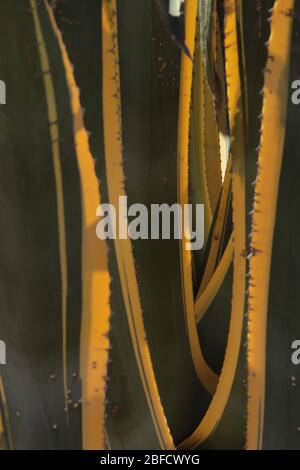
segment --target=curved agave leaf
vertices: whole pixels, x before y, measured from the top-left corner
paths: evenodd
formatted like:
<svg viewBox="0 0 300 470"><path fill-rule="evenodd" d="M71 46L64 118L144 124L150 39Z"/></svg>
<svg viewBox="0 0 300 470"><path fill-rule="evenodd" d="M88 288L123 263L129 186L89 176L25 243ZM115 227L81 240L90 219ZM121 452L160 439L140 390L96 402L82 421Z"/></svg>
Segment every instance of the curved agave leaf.
<svg viewBox="0 0 300 470"><path fill-rule="evenodd" d="M241 431L245 425L243 417L241 413L246 404L246 395L243 391L241 372L243 372L243 355L240 347L243 335L245 331L244 322L245 255L245 186L244 163L243 120L241 100L241 90L239 78L236 73L239 69L239 62L236 17L236 0L226 0L225 5L225 37L227 90L230 114L229 119L232 142L232 155L233 219L234 241L233 274L233 286L231 316L226 351L223 365L216 390L206 414L192 434L181 444L181 448L197 447L202 445L206 448L221 448L228 445L228 441L220 442L219 437L220 433L224 438L223 426L226 422L229 409L231 416L233 406L238 412L238 419L234 421L233 433L236 439L229 439L229 445L240 447Z"/></svg>
<svg viewBox="0 0 300 470"><path fill-rule="evenodd" d="M195 300L195 308L196 320L199 321L198 328L199 337L204 356L209 364L218 375L221 371L227 342L231 305L232 279L232 270L228 272L232 263L233 255L233 241L231 211L231 197L230 184L231 180L230 165L227 170L227 176L223 188L218 209L215 214L215 219L212 225L207 249L207 255L206 261L202 284L204 280L204 275L208 273L208 268L211 269L211 277L207 280L204 288L198 294Z"/></svg>
<svg viewBox="0 0 300 470"><path fill-rule="evenodd" d="M120 76L123 131L123 156L124 160L125 188L129 204L142 202L150 209L150 204L173 204L176 200L177 181L176 176L176 138L178 107L178 82L179 54L162 27L156 7L151 1L141 3L136 0L131 3L131 8L139 11L140 23L136 22L135 18L128 19L126 6L120 1L118 12L120 55ZM174 440L178 442L188 434L208 405L209 397L207 393L198 382L191 359L183 312L179 262L179 246L177 241L163 240L133 240L132 245L145 326L154 371L162 403ZM190 395L198 405L196 416L194 407L191 402ZM141 38L140 43L135 42L137 35ZM181 414L177 413L179 408L185 411ZM174 384L170 391L170 383Z"/></svg>
<svg viewBox="0 0 300 470"><path fill-rule="evenodd" d="M195 313L198 324L198 333L205 358L216 373L220 374L225 354L231 306L232 278L232 273L228 273L233 260L233 241L231 211L231 158L230 158L218 207L216 211L207 246L203 265L204 271L199 291L195 300Z"/></svg>
<svg viewBox="0 0 300 470"><path fill-rule="evenodd" d="M190 250L186 248L188 242L185 232L180 242L181 252L181 273L185 315L190 347L195 369L200 381L211 394L215 391L217 380L217 376L207 364L204 358L198 336L195 313L192 278L192 271L191 254ZM188 158L189 140L190 110L192 83L193 63L183 53L181 61L180 83L179 96L178 140L178 200L181 205L188 204L189 198L188 182L189 168ZM186 40L189 49L193 54L195 45L196 29L197 7L194 1L186 4L185 10Z"/></svg>
<svg viewBox="0 0 300 470"><path fill-rule="evenodd" d="M208 310L210 305L217 294L219 290L222 285L224 280L232 261L233 253L233 234L229 241L222 257L218 265L213 274L202 293L196 297L195 306L196 318L198 322L201 320Z"/></svg>
<svg viewBox="0 0 300 470"><path fill-rule="evenodd" d="M199 290L197 297L200 297L206 287L212 276L220 259L220 253L221 251L228 219L228 212L230 208L231 196L231 182L232 160L231 158L228 160L226 172L218 206L215 213L215 219L212 225L210 239L209 247L207 247L207 258L206 260Z"/></svg>

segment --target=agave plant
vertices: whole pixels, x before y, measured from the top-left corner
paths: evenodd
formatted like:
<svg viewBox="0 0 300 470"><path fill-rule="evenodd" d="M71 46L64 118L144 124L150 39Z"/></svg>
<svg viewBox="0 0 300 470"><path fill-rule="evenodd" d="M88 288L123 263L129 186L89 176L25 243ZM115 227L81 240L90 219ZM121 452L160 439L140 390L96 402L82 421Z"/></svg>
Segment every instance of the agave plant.
<svg viewBox="0 0 300 470"><path fill-rule="evenodd" d="M0 106L0 167L1 223L0 336L6 345L7 364L0 366L0 441L3 449L259 449L299 448L300 417L297 402L298 369L291 361L291 345L300 330L297 296L299 237L294 222L300 194L298 186L299 111L291 99L291 85L299 76L299 4L293 0L156 0L3 0L1 5L0 78L6 85L6 103ZM204 204L204 247L200 250L188 250L186 232L180 240L119 237L100 241L96 234L98 206L106 202L117 208L120 196L127 197L128 204Z"/></svg>

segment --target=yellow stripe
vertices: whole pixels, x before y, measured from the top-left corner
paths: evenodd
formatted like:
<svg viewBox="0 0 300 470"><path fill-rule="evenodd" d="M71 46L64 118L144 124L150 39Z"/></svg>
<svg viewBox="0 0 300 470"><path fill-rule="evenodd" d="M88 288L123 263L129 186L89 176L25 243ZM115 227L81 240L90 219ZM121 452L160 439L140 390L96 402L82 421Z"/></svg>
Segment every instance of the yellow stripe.
<svg viewBox="0 0 300 470"><path fill-rule="evenodd" d="M187 330L192 357L195 369L199 379L206 389L213 395L217 384L218 377L207 364L203 356L199 340L195 315L192 280L192 272L191 251L185 247L189 242L184 232L180 242L181 252L181 274ZM193 63L187 55L182 52L181 61L179 103L178 134L178 200L182 207L189 202L189 190L188 185L189 177L188 173L189 163L189 137L191 96L193 69ZM197 13L198 9L198 0L187 0L185 4L185 22L186 44L192 56L194 55Z"/></svg>
<svg viewBox="0 0 300 470"><path fill-rule="evenodd" d="M42 31L37 7L36 0L30 0L30 4L32 13L37 41L43 77L46 96L48 117L50 129L51 143L56 191L56 198L58 222L59 255L60 259L61 287L62 334L63 379L65 402L65 406L67 406L67 392L68 388L67 381L67 300L68 278L67 265L65 221L63 187L60 157L59 140L59 131L57 121L58 119L56 101L52 76L45 42Z"/></svg>
<svg viewBox="0 0 300 470"><path fill-rule="evenodd" d="M7 427L6 428L2 427L2 429L7 435L8 440L9 450L13 450L13 443L10 425L9 415L8 412L7 403L4 385L3 380L1 374L0 376L0 400L3 408L5 423ZM2 418L0 415L0 419L2 426L3 426L3 423Z"/></svg>
<svg viewBox="0 0 300 470"><path fill-rule="evenodd" d="M236 151L242 148L241 136L242 122L240 110L240 82L238 73L239 69L236 24L236 0L225 0L225 38L226 60L226 72L228 92L229 112L230 129L234 140L232 149L233 167L232 179L233 193L233 218L234 234L233 287L232 306L228 340L224 361L217 388L205 416L192 434L178 446L183 449L196 447L211 435L221 419L230 394L236 370L240 347L244 313L245 271L246 266L245 259L245 186L243 164L243 154L234 155ZM238 123L239 128L234 128Z"/></svg>
<svg viewBox="0 0 300 470"><path fill-rule="evenodd" d="M80 175L82 206L82 287L83 291L82 312L81 346L80 350L83 403L82 414L83 438L83 449L104 449L105 396L109 341L108 335L109 331L110 313L109 299L110 295L110 277L108 269L108 250L105 242L97 239L95 230L97 221L96 210L101 202L100 198L98 181L96 176L93 159L89 146L88 134L84 125L83 114L80 102L80 94L74 77L73 68L71 64L60 32L56 24L52 11L47 2L45 2L53 30L55 34L61 53L70 95L70 101L73 118L73 126L77 161Z"/></svg>
<svg viewBox="0 0 300 470"><path fill-rule="evenodd" d="M255 254L250 261L249 314L248 345L248 394L247 449L261 449L262 443L264 416L265 390L266 338L269 283L273 236L275 222L279 182L285 135L285 127L289 89L288 82L290 48L292 29L292 11L294 7L294 0L277 0L274 6L271 25L271 33L268 50L268 59L264 77L265 78L260 150L259 155L259 170L255 190L254 212L252 224L255 228L252 234L251 244Z"/></svg>
<svg viewBox="0 0 300 470"><path fill-rule="evenodd" d="M104 141L109 202L115 207L119 207L119 196L125 195L124 186L125 177L123 170L122 147L120 83L118 60L117 19L115 14L116 10L116 0L102 0L102 7L103 87ZM141 379L145 394L161 448L166 449L174 449L174 445L162 407L154 373L144 325L131 243L129 239L115 238L115 248L120 279L132 343L140 374Z"/></svg>

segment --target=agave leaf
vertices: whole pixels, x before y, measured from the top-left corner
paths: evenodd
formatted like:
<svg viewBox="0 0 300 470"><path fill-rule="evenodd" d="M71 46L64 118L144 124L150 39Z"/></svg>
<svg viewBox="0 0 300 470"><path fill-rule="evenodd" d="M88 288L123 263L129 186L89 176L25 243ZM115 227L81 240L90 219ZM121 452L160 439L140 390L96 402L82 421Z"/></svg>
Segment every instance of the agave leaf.
<svg viewBox="0 0 300 470"><path fill-rule="evenodd" d="M84 113L83 117L85 126L89 134L89 141L91 150L94 158L97 175L101 183L100 188L101 198L103 202L107 202L106 182L104 177L105 171L103 155L103 137L102 114L98 112L102 105L101 88L99 91L99 82L101 85L101 62L99 58L101 55L101 41L98 39L101 32L100 26L101 18L101 2L98 0L90 0L86 3L79 0L66 1L62 0L54 0L52 8L55 17L57 25L60 30L72 64L74 69L74 75L80 91L80 97Z"/></svg>
<svg viewBox="0 0 300 470"><path fill-rule="evenodd" d="M206 258L206 267L211 253L210 249L214 247L216 252L217 257L215 266L210 279L202 292L197 295L195 302L195 309L196 319L198 322L197 309L200 303L202 308L206 307L207 311L203 310L201 320L198 325L198 332L200 341L204 356L209 364L218 375L221 372L226 346L230 316L231 304L232 280L232 270L230 267L232 263L233 253L233 243L230 249L230 241L233 242L231 213L231 199L229 195L230 191L225 199L228 198L226 212L223 217L225 226L221 230L218 242L218 247L214 246L214 236L214 231L218 221L219 211L216 212L208 243L208 259ZM229 183L231 179L230 173L228 171ZM220 264L222 270L217 270ZM204 291L208 288L208 294ZM210 280L214 280L211 285Z"/></svg>
<svg viewBox="0 0 300 470"><path fill-rule="evenodd" d="M218 5L216 20L216 71L220 81L221 101L218 108L216 107L217 118L219 131L219 142L221 165L222 182L224 179L229 153L229 138L228 119L228 115L226 93L226 84L224 51L223 36L223 15L224 17L223 9Z"/></svg>
<svg viewBox="0 0 300 470"><path fill-rule="evenodd" d="M59 139L58 116L54 86L47 48L41 26L41 22L36 3L34 0L30 0L35 31L41 65L41 72L44 79L44 83L47 107L47 112L51 142L56 192L57 215L58 231L59 259L61 283L61 302L62 324L62 343L63 365L63 378L64 386L65 408L68 403L67 366L67 291L68 277L67 266L66 243L65 211L63 189L61 161L60 151L58 139Z"/></svg>
<svg viewBox="0 0 300 470"><path fill-rule="evenodd" d="M113 314L111 321L110 343L106 413L106 443L109 448L159 448L160 446L144 392L134 352L132 348L123 298L118 277L118 270L114 250L113 242L109 242L110 246L109 267L112 279L111 286L111 307ZM62 32L69 55L74 65L74 71L76 79L80 87L81 100L86 110L84 117L85 124L90 134L90 144L96 164L96 170L100 183L100 189L102 202L108 202L107 186L104 156L102 128L103 117L102 108L102 73L101 62L97 59L102 55L101 12L101 6L97 0L88 3L74 0L71 4L60 1L54 11L57 22ZM84 48L80 37L85 37Z"/></svg>
<svg viewBox="0 0 300 470"><path fill-rule="evenodd" d="M195 308L197 323L201 320L206 313L210 305L217 294L224 280L229 268L232 261L233 251L233 236L231 236L223 255L218 265L202 293L197 296L195 302Z"/></svg>
<svg viewBox="0 0 300 470"><path fill-rule="evenodd" d="M280 327L282 314L275 305L276 295L272 289L273 296L270 300L270 327L267 334L267 321L269 285L273 238L279 182L285 140L287 108L291 113L289 117L297 118L293 111L293 106L288 104L289 54L292 36L292 13L295 2L287 0L277 0L274 5L271 23L271 34L268 47L268 59L265 71L264 100L257 180L255 187L254 212L252 220L253 229L251 240L252 255L250 262L249 307L248 348L248 395L247 448L252 449L260 448L264 445L271 447L281 441L281 436L269 434L264 442L264 429L265 419L269 426L269 431L274 431L274 423L278 421L273 417L277 411L282 412L282 406L278 407L278 398L274 396L272 387L276 384L278 393L286 400L289 395L289 402L294 395L282 381L277 378L281 376L274 373L274 359L277 367L282 364L282 377L286 375L288 360L283 363L281 358L277 362L277 353L288 354L288 343L297 323L290 324L291 330L285 333ZM294 150L297 139L293 120L290 133L286 139L285 156L287 160ZM293 446L295 431L290 428L288 422L289 417L287 413L279 418L285 420L282 426L292 432L282 434L288 439L283 446ZM274 252L274 272L275 278L273 286L278 286L277 275L281 277L283 266L278 264L282 257ZM266 383L266 341L268 337L267 357L273 374L267 373L268 380ZM286 193L291 184L283 180L284 190ZM268 399L268 413L265 418L265 403ZM297 72L296 53L293 72ZM288 205L292 202L286 199L284 194L284 200ZM279 227L279 235L285 238ZM276 337L276 349L272 344ZM279 244L277 239L277 247L284 246ZM272 155L272 160L270 165L270 155Z"/></svg>
<svg viewBox="0 0 300 470"><path fill-rule="evenodd" d="M298 2L294 2L293 30L290 47L291 57L289 79L286 84L287 90L287 109L286 132L278 195L271 266L266 335L265 394L265 402L261 443L263 449L299 449L299 395L298 391L299 383L299 366L292 363L292 354L295 350L291 348L293 341L299 338L299 300L298 288L299 270L298 266L299 252L299 234L295 217L299 207L299 186L298 182L299 162L297 155L300 147L299 136L299 107L292 103L289 91L294 80L299 79L299 17L300 11ZM288 54L286 49L284 59L288 62ZM282 104L283 97L280 91L280 106ZM280 81L280 90L284 82Z"/></svg>
<svg viewBox="0 0 300 470"><path fill-rule="evenodd" d="M219 203L214 217L203 263L204 270L201 280L200 288L195 300L195 309L196 321L201 322L198 326L198 332L200 341L204 356L209 364L218 375L221 371L222 365L225 353L230 315L230 308L232 285L232 273L228 273L230 267L232 263L233 251L232 221L231 218L231 157L228 163L225 178Z"/></svg>
<svg viewBox="0 0 300 470"><path fill-rule="evenodd" d="M110 302L113 313L111 321L112 329L110 335L111 348L110 353L110 362L108 368L108 375L109 379L107 392L106 425L107 444L110 449L158 449L162 446L158 438L144 390L131 341L129 341L130 335L125 308L122 299L118 280L118 273L115 267L115 262L111 262L110 271L115 274L115 279L111 286L111 300Z"/></svg>
<svg viewBox="0 0 300 470"><path fill-rule="evenodd" d="M228 211L230 206L231 194L231 180L232 160L231 157L228 161L227 167L219 203L216 212L216 216L213 224L212 225L209 248L207 248L207 258L198 294L197 293L198 298L202 294L215 270L219 260L220 255L220 251L224 237L224 233L228 217Z"/></svg>
<svg viewBox="0 0 300 470"><path fill-rule="evenodd" d="M206 78L211 90L215 97L217 102L220 103L221 98L220 87L216 74L214 56L215 58L215 50L214 46L215 42L215 34L216 22L214 16L216 13L216 0L199 0L199 12L200 34L200 42L204 64Z"/></svg>
<svg viewBox="0 0 300 470"><path fill-rule="evenodd" d="M246 321L243 322L241 341L241 345L231 392L220 421L213 433L201 446L201 448L208 449L239 449L244 447L246 424L246 401L247 403L245 346L246 342ZM241 17L239 9L243 3L243 19L247 27L244 42L239 34L238 38L240 70L242 70L241 77L241 84L244 82L245 64L242 57L241 49L245 48L248 68L246 70L248 74L246 82L250 89L249 94L256 94L251 87L252 82L255 86L256 92L258 95L259 87L259 80L253 80L257 75L257 70L264 64L265 54L260 45L262 41L266 40L268 32L267 11L264 5L263 11L261 17L261 12L256 10L252 4L243 2L237 2L236 7L236 18L238 25ZM256 158L256 154L254 150L254 143L257 138L255 134L255 122L257 117L254 113L259 114L260 110L260 100L256 99L249 102L249 114L251 122L250 127L247 131L247 135L251 135L251 139L247 138L247 144L246 148L247 156L246 162L247 172L247 187L252 188L251 182L253 178L253 171L251 167ZM232 353L232 344L228 343L220 381L222 380L222 375L228 367L227 358L231 350ZM250 212L250 195L252 190L248 189L246 201L247 212ZM245 103L246 94L242 86L242 91L243 103ZM244 129L247 129L247 121L243 112ZM259 29L261 32L261 36L253 34ZM238 137L237 128L235 128L233 135ZM251 34L248 26L250 22L251 26ZM229 340L231 334L229 329ZM257 55L256 47L259 51ZM247 45L251 44L250 49ZM249 23L250 16L252 19Z"/></svg>
<svg viewBox="0 0 300 470"><path fill-rule="evenodd" d="M216 210L222 187L221 161L220 154L219 129L216 108L212 93L205 80L205 163L209 196L211 210L213 214Z"/></svg>
<svg viewBox="0 0 300 470"><path fill-rule="evenodd" d="M118 44L117 40L118 34L116 15L116 1L102 2L102 47L103 69L103 103L104 125L104 143L107 181L109 200L116 208L119 204L119 196L125 195L122 144L121 109L119 63ZM153 369L148 343L146 337L136 271L131 242L128 238L122 239L116 238L114 243L120 281L127 317L131 339L145 394L160 446L167 449L173 448L173 442L162 406Z"/></svg>
<svg viewBox="0 0 300 470"><path fill-rule="evenodd" d="M217 382L217 376L207 364L204 358L198 336L195 314L192 279L192 273L191 254L190 250L185 248L188 241L185 233L180 241L181 251L181 261L182 283L184 302L185 316L191 352L195 368L200 381L211 394L214 392ZM188 159L189 137L190 111L192 84L193 64L186 55L182 54L181 62L179 101L178 136L178 201L182 206L188 203L188 180L189 168ZM195 44L196 30L197 7L196 2L186 3L185 9L186 43L193 56Z"/></svg>
<svg viewBox="0 0 300 470"><path fill-rule="evenodd" d="M256 177L259 141L260 137L261 117L263 95L261 91L263 87L263 71L266 65L267 57L267 50L266 43L269 38L270 30L269 13L274 4L274 0L268 0L257 2L247 2L240 0L237 5L238 9L237 13L237 17L240 42L240 54L244 72L241 77L242 81L245 130L245 134L247 153L246 163L247 187L246 201L247 211L247 233L251 233L251 219L254 191L254 184L249 184L254 182ZM250 237L248 239L248 252L249 248Z"/></svg>
<svg viewBox="0 0 300 470"><path fill-rule="evenodd" d="M195 290L197 291L199 287L203 258L206 248L205 248L209 234L212 221L212 212L208 184L206 166L206 124L205 115L206 111L205 98L205 90L207 86L204 74L203 63L200 46L196 43L195 49L194 68L194 75L192 88L190 133L189 152L189 199L194 208L196 204L204 204L204 240L205 242L203 250L197 250L193 252L194 270L194 280Z"/></svg>
<svg viewBox="0 0 300 470"><path fill-rule="evenodd" d="M4 208L1 219L1 229L3 236L1 251L2 266L7 272L1 278L1 322L3 335L8 343L10 359L2 374L3 386L6 396L6 416L5 423L10 429L12 442L7 442L7 447L33 449L81 448L80 406L76 409L69 407L68 413L64 412L67 391L70 399L79 400L81 393L79 379L71 379L73 372L78 371L79 327L81 314L80 301L80 255L81 221L80 192L72 132L72 120L66 80L55 81L50 65L49 45L55 56L57 45L46 18L43 3L37 10L35 2L21 4L13 1L3 5L1 52L3 77L10 85L14 98L1 111L1 145L4 150L1 162L1 197ZM68 147L70 154L68 162L63 158ZM65 121L65 127L60 128L62 113ZM60 140L69 137L68 146ZM14 28L7 28L7 23L14 24ZM72 299L66 294L74 291ZM26 59L29 49L31 60ZM74 275L66 275L74 269ZM72 244L67 244L72 236Z"/></svg>
<svg viewBox="0 0 300 470"><path fill-rule="evenodd" d="M156 6L151 1L141 3L137 0L131 3L131 8L139 12L140 22L128 17L126 4L118 3L118 16L120 55L120 76L123 137L124 184L129 204L142 202L150 209L150 204L175 203L177 194L176 165L176 139L178 104L178 84L179 52L168 36L161 24ZM162 240L133 240L132 244L144 321L151 357L162 404L174 439L177 442L187 435L205 411L209 401L209 395L198 382L190 354L182 304L178 241ZM197 412L191 402L190 396L197 405ZM136 40L137 36L141 37L138 44ZM182 409L183 413L178 413L178 409ZM170 383L175 384L170 390ZM149 16L152 21L149 25Z"/></svg>
<svg viewBox="0 0 300 470"><path fill-rule="evenodd" d="M231 314L227 344L223 365L216 390L206 414L192 434L181 444L180 448L198 447L202 445L206 448L219 448L230 445L239 447L241 438L240 431L244 424L243 415L243 409L246 405L246 395L243 391L242 378L239 372L244 370L242 365L243 357L241 347L242 336L245 331L244 320L245 256L245 187L244 164L243 123L240 78L236 73L239 69L239 61L236 16L236 0L226 0L225 5L225 37L227 90L229 107L229 122L232 139L231 149L232 153L232 176L234 248L233 265L233 288ZM232 416L232 407L236 409L233 430L234 440L220 442L220 435L224 436L224 427L228 418L228 413Z"/></svg>
<svg viewBox="0 0 300 470"><path fill-rule="evenodd" d="M222 370L226 350L230 320L232 283L232 262L224 276L223 281L218 290L214 291L209 303L206 305L207 309L198 325L198 330L199 338L206 361L215 373L219 376Z"/></svg>
<svg viewBox="0 0 300 470"><path fill-rule="evenodd" d="M104 448L104 427L105 395L109 340L108 341L110 310L109 305L110 288L109 290L110 278L108 268L107 245L103 242L98 241L95 235L96 217L95 209L100 203L99 189L92 156L89 146L88 134L84 126L83 117L78 88L75 81L73 68L70 62L66 48L50 7L45 3L48 15L59 46L69 91L73 120L73 126L78 166L80 178L83 214L82 225L82 312L81 335L81 347L80 351L81 357L80 372L82 379L82 393L83 411L82 415L83 431L83 448L88 449ZM95 287L101 284L101 291Z"/></svg>

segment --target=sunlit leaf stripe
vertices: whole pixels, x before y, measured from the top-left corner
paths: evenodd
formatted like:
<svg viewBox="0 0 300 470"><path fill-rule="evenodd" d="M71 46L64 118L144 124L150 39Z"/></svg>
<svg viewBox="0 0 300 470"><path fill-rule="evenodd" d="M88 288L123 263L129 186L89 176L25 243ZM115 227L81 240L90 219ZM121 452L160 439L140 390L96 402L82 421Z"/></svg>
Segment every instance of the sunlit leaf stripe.
<svg viewBox="0 0 300 470"><path fill-rule="evenodd" d="M262 123L257 178L256 180L252 223L249 294L248 351L248 394L247 449L260 449L262 445L264 422L265 392L266 336L270 269L278 190L286 128L285 126L287 109L289 65L290 61L290 45L292 31L294 0L277 0L272 11L271 22L271 33L268 45L268 59L264 76Z"/></svg>

